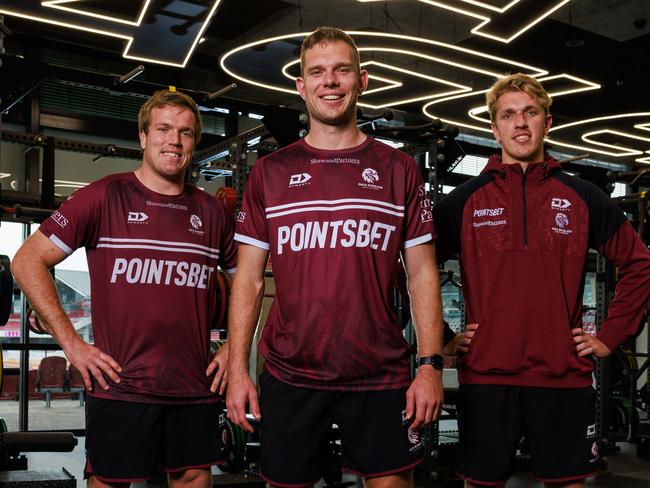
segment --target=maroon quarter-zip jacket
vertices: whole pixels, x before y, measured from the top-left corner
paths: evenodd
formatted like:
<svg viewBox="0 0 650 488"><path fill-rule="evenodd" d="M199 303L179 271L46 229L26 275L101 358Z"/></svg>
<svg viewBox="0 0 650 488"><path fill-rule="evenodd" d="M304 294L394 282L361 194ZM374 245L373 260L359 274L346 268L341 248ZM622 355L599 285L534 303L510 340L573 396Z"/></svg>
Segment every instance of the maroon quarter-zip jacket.
<svg viewBox="0 0 650 488"><path fill-rule="evenodd" d="M457 253L460 260L467 323L480 323L467 354L460 359L458 369L460 383L570 388L591 386L594 363L592 357L579 357L570 330L581 326L585 266L590 247L609 259L617 268L616 295L610 305L608 315L597 337L612 350L637 331L650 294L650 254L618 206L598 187L562 171L557 161L550 158L543 162L529 165L525 172L519 164L503 165L499 156L493 156L481 174L457 188L442 200L433 213L438 236L437 247L440 263Z"/></svg>

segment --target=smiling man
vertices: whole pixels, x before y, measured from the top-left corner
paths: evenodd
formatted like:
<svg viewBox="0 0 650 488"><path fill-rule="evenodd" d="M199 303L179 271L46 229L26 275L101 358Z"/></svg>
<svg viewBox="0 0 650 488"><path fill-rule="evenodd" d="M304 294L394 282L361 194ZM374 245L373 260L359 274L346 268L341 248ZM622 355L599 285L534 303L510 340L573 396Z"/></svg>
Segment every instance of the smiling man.
<svg viewBox="0 0 650 488"><path fill-rule="evenodd" d="M358 51L351 37L337 28L320 28L304 39L301 52L301 75L295 83L311 117L307 137L258 161L251 173L238 220L236 238L240 243L237 275L232 287L229 326L230 356L229 364L228 415L235 422L251 431L245 415L248 404L254 416L261 417L261 472L272 486L312 486L323 474L331 424L336 422L341 432L344 468L363 476L371 488L399 488L411 486L411 470L423 457L423 445L417 430L437 418L442 405L441 358L442 325L439 286L433 244L434 233L429 204L419 170L412 158L363 134L356 126L356 100L368 85L368 74L360 68ZM392 302L397 260L401 253L405 263L421 364L413 380L408 372L409 346L404 339ZM248 357L263 294L264 269L271 253L276 294L258 349L265 358L265 369L260 378L261 402L248 373Z"/></svg>
<svg viewBox="0 0 650 488"><path fill-rule="evenodd" d="M584 487L584 479L597 471L599 455L595 421L595 393L591 385L594 358L603 358L635 332L645 310L650 290L650 255L620 209L597 186L564 173L557 161L545 155L543 143L553 121L549 111L551 100L540 83L529 75L515 74L499 79L486 95L494 136L501 145L501 154L492 156L481 174L451 192L433 210L440 235L437 248L441 262L457 253L460 259L467 322L479 324L466 353L460 357L458 368L460 388L459 422L461 454L459 472L469 486L503 486L511 473L520 437L524 433L532 456L532 475L555 487ZM607 319L596 336L587 335L582 328L582 301L587 253L592 247L618 267L618 281Z"/></svg>
<svg viewBox="0 0 650 488"><path fill-rule="evenodd" d="M143 160L137 171L108 176L74 193L24 244L13 261L12 271L23 292L71 363L81 372L89 394L86 413L86 473L91 487L123 486L168 472L171 487L211 487L210 466L221 461L218 430L219 414L217 390L223 393L227 346L213 358L210 353L210 328L216 312L215 282L217 266L233 273L235 264L234 224L221 203L196 187L185 184L185 174L201 132L201 118L195 102L185 94L164 90L155 93L141 108L138 121ZM49 270L79 247L86 248L92 291L92 320L94 345L80 339L62 308Z"/></svg>

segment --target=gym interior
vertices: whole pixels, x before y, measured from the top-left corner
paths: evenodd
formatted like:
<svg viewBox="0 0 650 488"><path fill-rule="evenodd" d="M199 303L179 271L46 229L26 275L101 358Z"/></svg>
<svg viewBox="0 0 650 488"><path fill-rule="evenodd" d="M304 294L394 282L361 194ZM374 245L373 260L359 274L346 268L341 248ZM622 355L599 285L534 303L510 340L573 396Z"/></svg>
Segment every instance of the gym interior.
<svg viewBox="0 0 650 488"><path fill-rule="evenodd" d="M596 184L622 208L646 245L650 245L650 55L650 3L646 0L391 0L151 0L78 1L0 0L0 211L2 388L0 394L0 485L73 487L84 483L84 383L40 323L10 275L9 264L20 245L74 191L105 176L136 169L141 159L137 122L138 108L154 91L170 87L190 95L200 107L204 130L186 180L222 200L233 213L237 210L249 174L257 159L300 139L308 130L305 106L295 90L301 40L322 24L340 27L354 37L371 83L359 100L358 126L366 133L413 156L421 169L432 203L477 174L496 149L483 96L497 76L521 71L538 79L553 98L553 124L544 148L570 173ZM648 353L647 312L636 337L597 364L593 381L597 392L597 433L603 454L599 474L588 481L588 487L650 487L650 392L647 381ZM444 368L445 404L443 417L427 430L425 460L415 471L416 486L463 486L454 471L458 438L455 397L458 385L453 359ZM92 295L84 251L80 250L54 268L53 276L63 305L79 335L92 343ZM258 474L259 438L229 424L223 434L228 443L228 464L213 470L214 486L265 486ZM587 262L583 306L583 326L592 333L599 329L616 286L616 269L596 252ZM452 259L440 267L444 319L455 332L461 331L465 320L458 261ZM340 471L340 447L333 431L328 472L319 487L363 486L360 478ZM211 335L216 349L226 336L228 286L222 279L218 286L219 313ZM507 487L543 486L527 477L529 456L523 442L517 456L518 472ZM407 306L396 291L395 306L407 340L415 341ZM268 266L260 330L274 297L273 268ZM249 366L254 378L262 363L254 347ZM164 477L147 484L164 484Z"/></svg>

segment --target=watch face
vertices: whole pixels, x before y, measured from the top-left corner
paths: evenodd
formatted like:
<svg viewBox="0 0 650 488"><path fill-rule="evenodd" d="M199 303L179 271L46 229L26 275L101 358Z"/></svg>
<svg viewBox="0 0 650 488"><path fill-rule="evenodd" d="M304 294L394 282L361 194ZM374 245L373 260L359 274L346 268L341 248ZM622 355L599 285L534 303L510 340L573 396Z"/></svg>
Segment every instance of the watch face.
<svg viewBox="0 0 650 488"><path fill-rule="evenodd" d="M444 366L444 360L442 356L437 354L432 357L433 360L432 363L435 369L442 370Z"/></svg>

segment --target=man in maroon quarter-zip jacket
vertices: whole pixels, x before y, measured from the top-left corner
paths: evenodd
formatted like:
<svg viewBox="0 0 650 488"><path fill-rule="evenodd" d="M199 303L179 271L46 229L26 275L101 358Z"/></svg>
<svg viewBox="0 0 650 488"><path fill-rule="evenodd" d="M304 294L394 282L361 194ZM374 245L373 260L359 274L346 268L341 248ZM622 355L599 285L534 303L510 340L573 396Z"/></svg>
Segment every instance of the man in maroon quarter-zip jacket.
<svg viewBox="0 0 650 488"><path fill-rule="evenodd" d="M584 487L584 479L596 471L598 458L592 382L593 358L606 356L637 330L650 292L650 255L620 209L598 187L563 172L558 162L544 154L543 140L551 125L550 98L538 81L520 73L500 79L486 95L494 136L502 148L501 155L492 156L482 173L450 193L435 209L434 219L439 235L437 248L441 262L458 252L460 258L467 322L480 324L465 356L460 359L458 369L461 394L459 419L461 454L459 473L470 486L503 486L511 473L516 450L521 434L525 433L532 456L532 473L544 482L567 487ZM592 247L618 267L618 281L607 319L596 336L587 335L580 326L586 257Z"/></svg>

